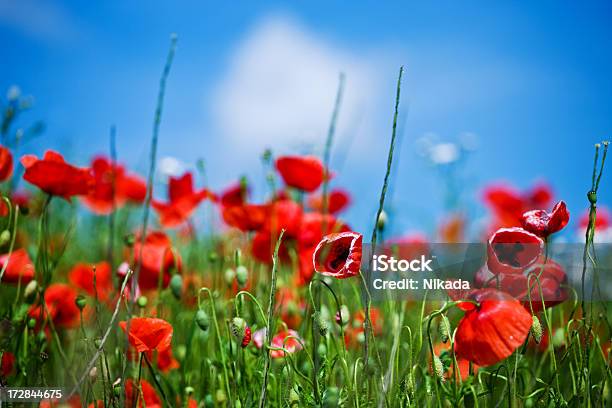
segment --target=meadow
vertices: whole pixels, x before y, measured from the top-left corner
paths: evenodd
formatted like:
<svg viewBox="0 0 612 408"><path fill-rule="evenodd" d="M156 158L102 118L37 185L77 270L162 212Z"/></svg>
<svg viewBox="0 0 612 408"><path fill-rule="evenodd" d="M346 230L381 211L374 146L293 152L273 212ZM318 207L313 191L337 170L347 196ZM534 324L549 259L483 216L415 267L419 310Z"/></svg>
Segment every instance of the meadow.
<svg viewBox="0 0 612 408"><path fill-rule="evenodd" d="M75 166L59 152L47 151L41 158L24 152L20 145L39 130L21 131L13 125L29 102L16 93L3 101L0 156L2 195L0 246L0 382L3 387L38 387L61 390L61 398L39 402L41 407L419 407L423 406L512 407L595 407L612 405L611 332L609 302L591 297L569 284L563 265L550 258L548 248L573 217L580 218L583 280L592 280L600 265L611 265L611 253L595 251L598 236L611 228L608 214L598 209L598 190L610 186L604 167L609 142L595 145L594 163L575 163L571 166L593 166L593 178L585 181L584 214L570 214L561 196L558 200L545 183L523 192L497 183L486 186L484 200L491 220L480 240L487 249L486 261L478 267L470 289L449 288L444 299L373 300L368 287L370 273L362 268L365 244L396 254L428 246L429 241L421 236L387 237L388 218L385 203L394 156L402 76L400 68L389 149L385 178L374 188L381 191L371 231L355 231L342 220L342 213L355 197L335 184L330 156L343 88L342 78L322 157L306 155L275 155L273 148L261 153L267 176L267 201L252 202L250 181L244 178L217 192L199 183L203 174L189 172L167 180L167 191L153 187L164 100L175 52L174 37L162 75L154 120L148 173L140 176L115 157L115 135L111 131L109 152L92 158L88 167ZM449 214L438 235L447 243L462 243L470 220L460 214ZM223 228L210 232L197 228L191 219L195 211L206 203L223 222Z"/></svg>

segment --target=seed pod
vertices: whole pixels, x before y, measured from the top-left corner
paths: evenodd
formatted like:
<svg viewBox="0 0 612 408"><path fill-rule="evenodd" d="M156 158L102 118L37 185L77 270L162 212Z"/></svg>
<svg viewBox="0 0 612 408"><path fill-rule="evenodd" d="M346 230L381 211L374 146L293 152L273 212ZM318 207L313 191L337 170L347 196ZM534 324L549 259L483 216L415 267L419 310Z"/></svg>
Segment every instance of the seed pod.
<svg viewBox="0 0 612 408"><path fill-rule="evenodd" d="M97 380L98 372L97 366L93 366L90 370L88 374L91 381L94 382Z"/></svg>
<svg viewBox="0 0 612 408"><path fill-rule="evenodd" d="M445 343L449 340L450 334L450 323L446 315L442 315L441 320L440 318L438 329L441 341Z"/></svg>
<svg viewBox="0 0 612 408"><path fill-rule="evenodd" d="M227 285L232 285L233 282L236 276L236 274L235 270L231 268L227 268L224 273L224 279Z"/></svg>
<svg viewBox="0 0 612 408"><path fill-rule="evenodd" d="M81 295L78 295L75 300L75 303L78 309L81 311L84 309L87 303L87 301L85 297Z"/></svg>
<svg viewBox="0 0 612 408"><path fill-rule="evenodd" d="M29 318L27 323L28 327L28 328L33 329L36 327L36 319L32 318Z"/></svg>
<svg viewBox="0 0 612 408"><path fill-rule="evenodd" d="M383 210L382 210L377 220L377 223L376 223L378 231L383 231L388 221L388 217L385 211Z"/></svg>
<svg viewBox="0 0 612 408"><path fill-rule="evenodd" d="M532 334L537 345L541 342L543 335L543 329L541 324L537 316L533 315L532 318L531 334Z"/></svg>
<svg viewBox="0 0 612 408"><path fill-rule="evenodd" d="M200 329L204 332L207 332L210 326L210 319L208 315L204 310L200 309L196 312L195 319L196 323Z"/></svg>
<svg viewBox="0 0 612 408"><path fill-rule="evenodd" d="M445 380L444 373L444 367L442 362L438 356L434 354L433 361L433 366L435 375L441 380L439 381L443 381Z"/></svg>
<svg viewBox="0 0 612 408"><path fill-rule="evenodd" d="M248 272L247 268L241 265L236 268L236 279L240 288L245 287L248 279Z"/></svg>
<svg viewBox="0 0 612 408"><path fill-rule="evenodd" d="M11 238L11 234L9 230L5 229L0 234L0 246L4 246L10 242Z"/></svg>
<svg viewBox="0 0 612 408"><path fill-rule="evenodd" d="M321 336L325 337L327 335L329 327L326 321L323 317L320 312L316 311L318 312L314 312L312 316L315 326L318 330Z"/></svg>
<svg viewBox="0 0 612 408"><path fill-rule="evenodd" d="M183 289L183 280L181 275L177 274L176 274L172 276L169 286L174 297L178 300L180 300L182 295Z"/></svg>
<svg viewBox="0 0 612 408"><path fill-rule="evenodd" d="M185 395L189 396L194 394L195 390L193 387L189 386L188 386L184 388Z"/></svg>
<svg viewBox="0 0 612 408"><path fill-rule="evenodd" d="M141 296L137 299L137 303L140 308L143 308L147 306L148 301L147 297L143 296Z"/></svg>
<svg viewBox="0 0 612 408"><path fill-rule="evenodd" d="M246 326L246 324L245 320L239 317L234 317L231 322L230 324L230 328L232 333L234 337L240 340L242 340Z"/></svg>

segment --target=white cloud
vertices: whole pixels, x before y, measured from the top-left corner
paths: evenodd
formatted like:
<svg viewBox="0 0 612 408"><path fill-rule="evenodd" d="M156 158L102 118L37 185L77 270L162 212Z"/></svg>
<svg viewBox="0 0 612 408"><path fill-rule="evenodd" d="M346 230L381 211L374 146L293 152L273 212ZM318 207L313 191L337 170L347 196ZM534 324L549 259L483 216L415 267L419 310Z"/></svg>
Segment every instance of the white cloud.
<svg viewBox="0 0 612 408"><path fill-rule="evenodd" d="M359 57L312 34L287 17L275 16L260 21L237 47L229 63L228 69L212 96L210 103L214 125L219 133L224 135L224 142L250 155L260 153L265 147L273 147L276 151L309 152L320 153L325 139L338 85L339 73L344 72L347 77L343 103L338 124L339 137L346 131L354 131L354 125L373 103L376 97L378 85L373 74L376 68L368 59L366 51L360 50Z"/></svg>

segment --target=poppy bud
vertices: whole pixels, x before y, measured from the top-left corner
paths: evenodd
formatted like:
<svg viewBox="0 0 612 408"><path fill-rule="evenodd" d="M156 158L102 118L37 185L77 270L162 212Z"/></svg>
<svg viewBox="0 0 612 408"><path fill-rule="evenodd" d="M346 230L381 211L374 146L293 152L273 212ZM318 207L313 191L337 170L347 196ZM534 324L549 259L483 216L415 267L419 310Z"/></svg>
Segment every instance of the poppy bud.
<svg viewBox="0 0 612 408"><path fill-rule="evenodd" d="M134 234L126 234L124 237L124 242L125 246L129 247L133 247L135 242L135 238Z"/></svg>
<svg viewBox="0 0 612 408"><path fill-rule="evenodd" d="M184 388L185 395L192 395L194 394L195 390L193 387L189 386L188 386Z"/></svg>
<svg viewBox="0 0 612 408"><path fill-rule="evenodd" d="M224 274L224 278L227 285L232 285L233 282L235 277L236 277L236 273L233 268L229 268L225 270Z"/></svg>
<svg viewBox="0 0 612 408"><path fill-rule="evenodd" d="M207 332L210 326L210 319L207 313L203 310L199 309L196 313L195 318L196 323L200 329L204 332Z"/></svg>
<svg viewBox="0 0 612 408"><path fill-rule="evenodd" d="M323 396L323 407L326 408L333 408L338 407L339 403L339 391L337 387L329 387L324 391Z"/></svg>
<svg viewBox="0 0 612 408"><path fill-rule="evenodd" d="M592 190L587 193L587 197L590 203L592 204L596 204L597 202L597 193L594 191Z"/></svg>
<svg viewBox="0 0 612 408"><path fill-rule="evenodd" d="M442 362L438 356L434 354L433 362L433 366L435 374L441 381L444 381L444 367Z"/></svg>
<svg viewBox="0 0 612 408"><path fill-rule="evenodd" d="M247 268L241 265L236 268L236 279L240 287L244 287L246 285L248 278L248 272Z"/></svg>
<svg viewBox="0 0 612 408"><path fill-rule="evenodd" d="M565 334L564 329L560 327L561 328L557 328L553 335L552 340L554 347L561 347L565 345Z"/></svg>
<svg viewBox="0 0 612 408"><path fill-rule="evenodd" d="M89 372L89 377L92 382L94 382L97 380L98 372L97 366L93 366Z"/></svg>
<svg viewBox="0 0 612 408"><path fill-rule="evenodd" d="M34 329L36 325L36 319L32 318L30 318L29 320L28 318L28 323L27 323L29 328L32 329Z"/></svg>
<svg viewBox="0 0 612 408"><path fill-rule="evenodd" d="M383 210L382 210L377 220L376 227L377 225L377 229L381 231L384 230L386 225L388 221L388 217L385 211Z"/></svg>
<svg viewBox="0 0 612 408"><path fill-rule="evenodd" d="M82 311L85 307L87 303L87 301L85 297L81 295L80 295L76 297L75 302L76 305L79 310Z"/></svg>
<svg viewBox="0 0 612 408"><path fill-rule="evenodd" d="M312 317L316 328L317 328L321 336L326 336L328 332L328 325L324 318L323 317L320 312L316 311L318 312L313 313Z"/></svg>
<svg viewBox="0 0 612 408"><path fill-rule="evenodd" d="M227 398L225 393L222 389L218 389L216 392L216 393L215 397L218 404L223 405L225 402Z"/></svg>
<svg viewBox="0 0 612 408"><path fill-rule="evenodd" d="M326 357L327 353L327 348L325 344L323 343L321 343L318 345L317 352L320 358L324 359Z"/></svg>
<svg viewBox="0 0 612 408"><path fill-rule="evenodd" d="M183 281L181 275L177 274L176 274L172 276L169 286L174 297L178 300L181 298L183 289Z"/></svg>
<svg viewBox="0 0 612 408"><path fill-rule="evenodd" d="M141 296L137 299L137 303L140 308L143 308L147 306L148 301L147 297L143 296Z"/></svg>
<svg viewBox="0 0 612 408"><path fill-rule="evenodd" d="M94 344L96 348L96 349L100 349L100 348L102 344L102 340L99 338L98 338L94 340Z"/></svg>
<svg viewBox="0 0 612 408"><path fill-rule="evenodd" d="M213 398L211 394L206 394L206 395L204 398L204 405L206 408L210 408L214 407L214 403Z"/></svg>
<svg viewBox="0 0 612 408"><path fill-rule="evenodd" d="M291 408L295 408L299 407L300 403L300 400L298 392L293 388L290 390L289 397L289 407Z"/></svg>
<svg viewBox="0 0 612 408"><path fill-rule="evenodd" d="M26 300L29 304L33 301L38 289L38 285L36 280L31 280L26 286L24 292L24 296Z"/></svg>
<svg viewBox="0 0 612 408"><path fill-rule="evenodd" d="M210 263L215 263L218 259L218 254L216 252L212 251L208 253L208 259Z"/></svg>
<svg viewBox="0 0 612 408"><path fill-rule="evenodd" d="M251 339L251 332L250 328L246 324L245 320L239 317L236 317L231 320L230 327L233 336L240 342L242 347L246 347L249 343Z"/></svg>
<svg viewBox="0 0 612 408"><path fill-rule="evenodd" d="M450 336L450 323L446 315L442 315L442 316L439 323L438 329L441 341L445 344L447 342Z"/></svg>
<svg viewBox="0 0 612 408"><path fill-rule="evenodd" d="M541 342L543 334L543 331L542 326L537 316L534 315L532 316L533 320L531 328L531 332L533 336L536 343L537 345Z"/></svg>
<svg viewBox="0 0 612 408"><path fill-rule="evenodd" d="M115 384L113 388L114 395L117 397L121 396L121 394L122 388L120 384Z"/></svg>
<svg viewBox="0 0 612 408"><path fill-rule="evenodd" d="M336 312L335 319L337 324L344 326L348 323L350 317L350 313L348 308L345 304L340 307L340 311Z"/></svg>
<svg viewBox="0 0 612 408"><path fill-rule="evenodd" d="M9 230L5 229L0 234L0 246L3 246L9 243L11 239L11 234Z"/></svg>

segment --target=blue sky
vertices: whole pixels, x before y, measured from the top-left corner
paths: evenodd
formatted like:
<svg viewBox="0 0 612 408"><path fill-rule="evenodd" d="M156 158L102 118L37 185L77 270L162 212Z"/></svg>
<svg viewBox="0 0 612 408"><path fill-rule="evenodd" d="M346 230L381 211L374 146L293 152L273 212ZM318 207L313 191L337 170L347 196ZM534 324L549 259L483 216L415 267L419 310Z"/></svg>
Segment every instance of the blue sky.
<svg viewBox="0 0 612 408"><path fill-rule="evenodd" d="M334 183L351 191L357 201L346 216L357 230L369 231L383 176L391 125L394 89L398 66L406 68L402 102L402 133L390 205L396 233L431 229L444 208L441 175L419 153L420 139L457 143L468 133L478 144L462 166L459 188L465 205L476 206L482 185L503 179L525 188L537 180L548 180L575 215L585 207L594 143L612 136L612 24L612 3L537 2L528 4L480 2L421 2L360 2L349 6L343 2L236 2L222 6L209 2L73 2L0 0L0 33L3 61L0 65L0 90L17 83L23 93L35 96L37 105L23 120L43 119L48 126L44 136L23 149L34 153L51 146L84 165L92 154L107 151L109 124L117 124L119 158L141 172L145 171L158 81L172 31L179 35L179 45L168 88L158 157L177 157L185 168L192 168L199 157L206 161L210 186L218 189L246 173L254 184L256 196L262 196L264 183L258 157L267 145L277 153L321 153L340 70L347 74L346 98L341 115L331 165L339 171ZM604 176L599 202L611 204L610 172Z"/></svg>

